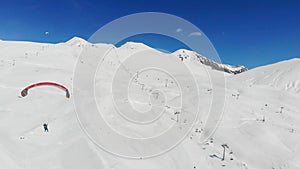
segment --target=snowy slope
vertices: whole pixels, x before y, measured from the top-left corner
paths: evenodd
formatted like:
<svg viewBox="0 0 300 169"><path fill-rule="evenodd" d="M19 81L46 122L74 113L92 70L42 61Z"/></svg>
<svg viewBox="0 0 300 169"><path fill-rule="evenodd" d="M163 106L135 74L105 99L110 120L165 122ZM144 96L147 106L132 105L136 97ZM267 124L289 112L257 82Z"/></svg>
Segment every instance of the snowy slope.
<svg viewBox="0 0 300 169"><path fill-rule="evenodd" d="M64 93L59 90L49 87L43 87L32 90L29 95L24 98L19 98L20 92L27 85L41 81L54 81L67 86L72 92L73 73L74 67L82 49L86 47L99 52L105 52L112 45L102 44L91 44L79 38L74 38L66 43L54 44L43 44L28 42L14 42L0 41L0 169L83 169L96 169L100 168L109 169L195 169L217 169L221 168L238 169L259 169L263 168L286 169L300 168L299 160L300 156L300 110L298 89L299 73L299 59L292 60L251 70L234 76L226 75L227 79L226 101L223 118L217 131L205 144L198 144L198 136L202 133L203 125L200 119L186 139L177 147L164 155L153 158L140 160L133 160L118 157L104 151L91 142L81 129L77 119L73 104L73 92L70 99L66 99ZM107 61L106 72L100 73L96 80L97 87L105 88L107 84L103 84L98 82L107 82L111 79L109 72L117 67L121 59L137 51L148 50L150 55L158 52L142 44L128 43L119 48L114 48ZM224 73L210 68L211 64L206 66L192 60L184 63L188 63L195 73L196 79L199 83L199 91L202 103L201 112L209 112L209 104L212 98L212 93L207 90L211 88L207 71L212 75L218 76ZM127 123L111 111L106 111L105 118L115 129L128 135L142 136L155 133L173 123L171 113L169 119L167 117L153 128L146 128L145 130ZM170 104L176 105L177 88L166 89L161 87L170 97ZM135 105L140 109L143 92L135 92L132 96ZM141 77L140 83L149 81L154 85L163 86L158 78L152 79ZM230 147L226 151L225 161L220 160L223 149L221 145L225 143ZM49 133L44 133L42 127L43 122L49 122ZM183 51L177 51L169 56L169 59L181 59L173 57ZM212 91L216 91L223 86L215 86ZM114 140L110 140L112 145L116 144ZM164 75L155 75L161 79ZM284 87L291 83L289 89ZM83 65L88 63L79 60ZM98 98L106 101L105 97ZM149 77L155 76L149 73ZM194 96L191 91L190 97ZM87 106L86 111L90 111Z"/></svg>
<svg viewBox="0 0 300 169"><path fill-rule="evenodd" d="M274 64L257 68L254 69L248 72L246 72L242 75L237 75L234 79L236 80L241 81L250 85L264 85L280 89L281 90L285 90L298 93L300 92L300 60L299 58L295 58L290 60L284 61Z"/></svg>
<svg viewBox="0 0 300 169"><path fill-rule="evenodd" d="M71 46L77 46L78 47L83 46L88 44L88 42L83 39L78 37L75 37L71 39L65 43L64 44Z"/></svg>
<svg viewBox="0 0 300 169"><path fill-rule="evenodd" d="M238 74L244 72L248 70L245 66L232 66L230 65L217 63L212 60L205 57L195 52L187 50L181 49L182 50L177 50L177 51L173 53L175 55L183 61L187 61L186 60L198 63L200 64L200 63L210 67L213 69L217 70L222 71L233 74Z"/></svg>

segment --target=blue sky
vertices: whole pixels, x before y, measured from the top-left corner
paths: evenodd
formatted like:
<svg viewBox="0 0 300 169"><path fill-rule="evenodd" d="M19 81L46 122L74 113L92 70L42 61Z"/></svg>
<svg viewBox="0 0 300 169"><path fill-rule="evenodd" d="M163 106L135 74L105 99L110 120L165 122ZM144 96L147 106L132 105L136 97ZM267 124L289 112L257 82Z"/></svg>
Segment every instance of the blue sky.
<svg viewBox="0 0 300 169"><path fill-rule="evenodd" d="M20 40L55 43L65 41L72 37L77 36L87 39L96 31L103 26L113 20L126 15L139 12L164 12L179 16L191 22L201 29L211 41L217 50L223 63L234 64L242 64L252 68L262 65L273 63L291 58L300 57L300 1L292 0L235 0L186 0L182 1L170 0L153 0L149 1L135 0L126 1L106 0L93 1L89 0L20 0L0 1L0 39L5 40ZM149 45L159 48L171 51L183 47L180 43L164 43L163 38L156 38L149 36L139 36L130 38L129 40L144 41ZM49 34L45 35L46 30Z"/></svg>

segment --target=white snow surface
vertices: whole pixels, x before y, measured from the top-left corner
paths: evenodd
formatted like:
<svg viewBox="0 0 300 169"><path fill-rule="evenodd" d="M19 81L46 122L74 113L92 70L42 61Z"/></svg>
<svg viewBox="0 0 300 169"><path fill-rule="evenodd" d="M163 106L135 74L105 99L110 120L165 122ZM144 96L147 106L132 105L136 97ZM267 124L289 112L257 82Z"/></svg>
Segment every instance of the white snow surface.
<svg viewBox="0 0 300 169"><path fill-rule="evenodd" d="M195 131L203 129L202 118L198 120L193 129L186 139L175 148L163 155L147 159L134 160L119 157L102 150L91 141L82 130L78 122L73 103L72 92L70 100L65 98L65 93L50 87L42 87L29 91L28 97L20 98L20 93L22 89L30 84L43 81L53 81L64 85L72 91L73 75L75 66L80 53L85 46L106 50L112 45L104 44L91 44L79 38L74 38L65 43L55 44L45 44L29 42L22 42L0 41L0 169L142 169L220 169L293 169L300 168L300 109L299 78L300 59L294 59L257 68L237 75L233 75L212 69L210 65L206 65L192 60L186 62L195 73L195 77L199 84L199 91L203 105L200 111L209 112L209 103L215 88L208 92L211 88L207 71L211 76L224 74L227 80L224 113L218 128L212 137L203 144L197 143L197 138L201 133ZM119 48L113 48L120 57L145 49L156 51L145 45L130 42ZM142 134L139 128L130 128L117 117L110 117L114 114L105 114L111 124L115 124L115 128L130 135ZM153 133L171 123L170 119L164 119L166 123L160 123L154 130L149 129L146 134ZM225 154L225 161L221 160L223 149L221 145L226 143L229 147ZM49 125L50 133L44 133L42 125L46 121ZM185 50L180 50L170 55L170 59L181 59L173 56L178 56ZM175 98L178 93L170 91L170 95ZM110 66L115 65L113 57ZM160 83L154 79L152 83ZM226 66L234 69L236 67ZM201 60L205 57L197 58ZM135 96L140 96L137 92ZM204 62L212 62L208 60Z"/></svg>
<svg viewBox="0 0 300 169"><path fill-rule="evenodd" d="M214 61L204 56L193 51L186 50L184 49L180 49L173 53L183 61L187 61L199 63L206 65L213 69L226 72L232 74L238 74L244 72L248 70L245 66L233 66L226 64L221 64Z"/></svg>
<svg viewBox="0 0 300 169"><path fill-rule="evenodd" d="M300 91L300 60L299 58L295 58L290 60L280 62L275 64L259 67L252 70L248 72L246 72L242 75L241 76L237 75L236 79L243 82L247 83L251 85L253 84L256 85L265 85L283 90L291 91L293 93L299 93Z"/></svg>

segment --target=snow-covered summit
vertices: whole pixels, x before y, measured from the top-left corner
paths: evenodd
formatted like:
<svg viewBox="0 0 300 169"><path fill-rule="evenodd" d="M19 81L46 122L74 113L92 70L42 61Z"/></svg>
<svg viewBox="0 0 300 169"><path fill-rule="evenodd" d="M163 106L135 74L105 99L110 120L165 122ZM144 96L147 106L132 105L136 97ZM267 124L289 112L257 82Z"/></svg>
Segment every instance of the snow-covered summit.
<svg viewBox="0 0 300 169"><path fill-rule="evenodd" d="M300 58L295 58L293 59L284 61L270 65L268 65L256 68L249 71L243 74L234 77L236 81L237 80L245 82L251 85L264 85L277 88L283 90L291 91L300 92Z"/></svg>
<svg viewBox="0 0 300 169"><path fill-rule="evenodd" d="M138 42L127 42L118 48L123 49L133 49L131 50L136 49L154 49L142 43Z"/></svg>
<svg viewBox="0 0 300 169"><path fill-rule="evenodd" d="M240 65L238 66L234 66L226 64L221 64L214 61L193 51L185 50L186 49L182 49L175 51L173 54L183 61L189 60L190 61L194 61L203 64L212 68L213 69L226 72L232 74L236 74L244 72L248 70L245 66Z"/></svg>
<svg viewBox="0 0 300 169"><path fill-rule="evenodd" d="M193 60L194 61L199 63L210 67L215 70L221 71L232 74L236 74L244 72L248 70L245 66L240 65L236 66L232 66L232 65L218 63L212 60L193 51L188 50L184 49L180 49L170 54L174 55L179 59L184 62L188 60L191 61ZM118 49L123 50L134 50L135 52L145 50L159 50L150 47L145 44L137 42L126 42L125 44L118 48Z"/></svg>
<svg viewBox="0 0 300 169"><path fill-rule="evenodd" d="M81 38L77 37L73 37L73 38L66 42L64 43L71 46L80 46L84 45L88 43L87 41Z"/></svg>

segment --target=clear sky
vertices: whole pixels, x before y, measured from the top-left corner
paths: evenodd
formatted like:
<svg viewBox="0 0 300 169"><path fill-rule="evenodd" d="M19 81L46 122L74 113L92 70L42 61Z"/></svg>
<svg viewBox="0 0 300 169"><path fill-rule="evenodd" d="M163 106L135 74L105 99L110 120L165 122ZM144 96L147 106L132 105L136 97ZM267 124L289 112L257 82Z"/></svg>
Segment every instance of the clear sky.
<svg viewBox="0 0 300 169"><path fill-rule="evenodd" d="M212 42L224 63L233 64L243 64L250 68L292 58L300 57L300 1L294 0L181 0L105 0L38 0L16 0L4 1L0 0L0 39L5 40L20 40L55 43L65 41L75 36L81 37L87 39L97 30L107 23L122 16L139 12L164 12L179 16L191 22L201 29ZM151 40L151 36L145 36L146 43L157 47L171 51L184 46L177 45L169 46L161 40ZM139 35L135 41L143 40ZM159 44L166 44L160 47ZM50 32L46 36L45 32Z"/></svg>

